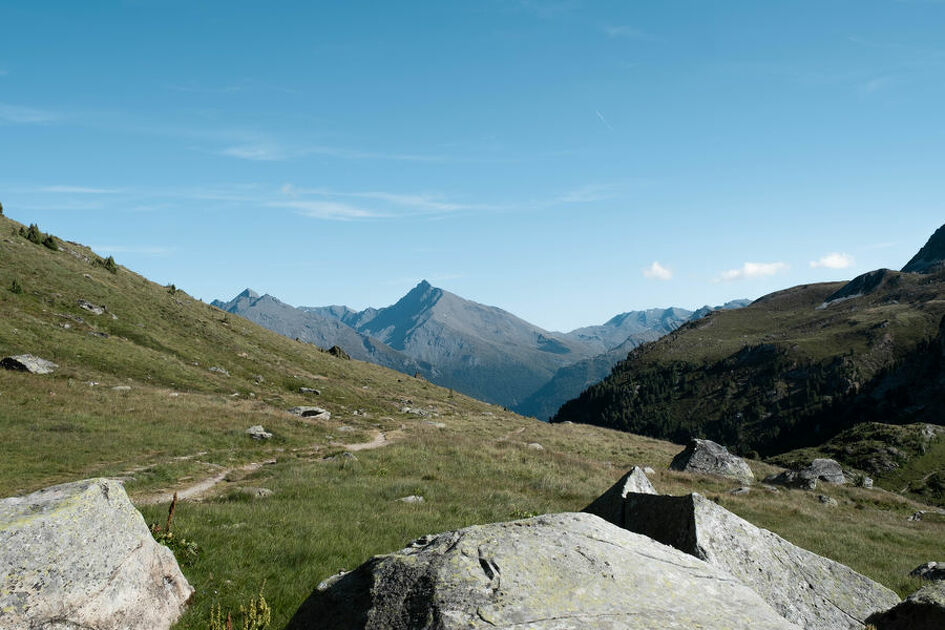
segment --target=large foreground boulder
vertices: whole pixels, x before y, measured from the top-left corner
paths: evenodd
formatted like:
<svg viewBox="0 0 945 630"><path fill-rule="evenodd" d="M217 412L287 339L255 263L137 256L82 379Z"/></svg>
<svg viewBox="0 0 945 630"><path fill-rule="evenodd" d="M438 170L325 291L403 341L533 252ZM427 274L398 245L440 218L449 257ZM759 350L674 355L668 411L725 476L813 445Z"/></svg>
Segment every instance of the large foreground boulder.
<svg viewBox="0 0 945 630"><path fill-rule="evenodd" d="M48 488L26 496L0 500L0 627L4 630L167 630L180 615L193 590L182 574L171 551L154 540L141 514L133 507L120 483L103 479L92 479Z"/></svg>
<svg viewBox="0 0 945 630"><path fill-rule="evenodd" d="M675 456L670 465L671 469L687 472L727 477L748 483L754 480L754 476L748 465L743 459L732 454L723 446L709 440L693 439L688 444L684 450Z"/></svg>
<svg viewBox="0 0 945 630"><path fill-rule="evenodd" d="M940 630L945 629L945 582L939 581L923 588L909 596L906 600L889 610L871 617L868 621L875 626L876 630Z"/></svg>
<svg viewBox="0 0 945 630"><path fill-rule="evenodd" d="M628 505L627 498L629 494L647 494L654 495L658 494L642 469L635 466L602 495L582 511L594 514L619 527L624 527L626 522L624 512Z"/></svg>
<svg viewBox="0 0 945 630"><path fill-rule="evenodd" d="M900 600L896 594L845 566L796 546L771 532L757 527L698 494L679 496L628 494L622 517L624 527L697 557L742 581L785 618L808 630L862 629L865 620L872 614L895 605Z"/></svg>
<svg viewBox="0 0 945 630"><path fill-rule="evenodd" d="M322 582L289 624L291 630L452 630L457 629L579 630L692 630L697 628L739 630L800 630L778 615L753 592L730 576L693 557L617 527L589 514L552 514L521 521L478 526L424 538L399 552L373 558L352 572Z"/></svg>

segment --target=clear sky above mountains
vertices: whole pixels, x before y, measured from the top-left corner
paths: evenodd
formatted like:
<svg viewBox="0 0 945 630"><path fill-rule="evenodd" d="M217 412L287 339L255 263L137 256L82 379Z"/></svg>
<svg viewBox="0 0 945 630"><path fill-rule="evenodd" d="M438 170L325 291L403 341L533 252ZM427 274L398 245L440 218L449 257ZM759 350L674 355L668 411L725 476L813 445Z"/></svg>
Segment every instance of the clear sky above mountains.
<svg viewBox="0 0 945 630"><path fill-rule="evenodd" d="M205 300L231 297L248 285L296 305L347 304L356 308L391 304L422 278L469 299L501 307L546 328L563 329L603 322L618 312L655 306L716 304L805 282L845 279L876 267L902 267L945 218L945 1L814 0L803 2L602 1L348 2L128 2L3 2L0 12L0 200L9 216L86 244L159 282L172 283Z"/></svg>

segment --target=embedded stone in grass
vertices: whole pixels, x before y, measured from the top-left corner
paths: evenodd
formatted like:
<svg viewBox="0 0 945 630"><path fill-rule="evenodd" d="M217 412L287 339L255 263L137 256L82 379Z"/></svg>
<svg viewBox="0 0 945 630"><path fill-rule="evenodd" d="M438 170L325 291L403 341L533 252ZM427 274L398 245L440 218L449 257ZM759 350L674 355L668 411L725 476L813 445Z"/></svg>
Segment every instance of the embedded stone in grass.
<svg viewBox="0 0 945 630"><path fill-rule="evenodd" d="M114 391L129 391L132 389L131 386L125 385L120 385L110 388Z"/></svg>
<svg viewBox="0 0 945 630"><path fill-rule="evenodd" d="M540 451L545 449L544 448L540 443L534 442L533 443L529 443L525 446L529 449L532 450Z"/></svg>
<svg viewBox="0 0 945 630"><path fill-rule="evenodd" d="M258 440L267 440L272 438L273 434L266 431L262 425L255 425L248 428L245 432L252 438Z"/></svg>
<svg viewBox="0 0 945 630"><path fill-rule="evenodd" d="M209 368L210 373L211 372L221 374L225 376L230 376L230 373L224 368L217 366L213 366Z"/></svg>
<svg viewBox="0 0 945 630"><path fill-rule="evenodd" d="M83 299L79 299L77 303L79 307L95 315L100 315L104 314L106 309L102 306L96 305L88 301Z"/></svg>
<svg viewBox="0 0 945 630"><path fill-rule="evenodd" d="M425 501L423 496L415 495L411 495L397 499L397 501L410 504L424 503Z"/></svg>
<svg viewBox="0 0 945 630"><path fill-rule="evenodd" d="M31 354L24 354L22 355L9 356L0 360L0 366L7 370L22 371L41 375L51 373L60 366L54 363Z"/></svg>
<svg viewBox="0 0 945 630"><path fill-rule="evenodd" d="M832 507L839 505L838 501L835 499L826 495L820 494L822 495L818 495L818 499L821 504Z"/></svg>
<svg viewBox="0 0 945 630"><path fill-rule="evenodd" d="M267 498L273 495L273 491L271 489L260 487L239 487L234 490L234 493L241 495L248 496L255 499Z"/></svg>
<svg viewBox="0 0 945 630"><path fill-rule="evenodd" d="M320 390L314 388L308 387L299 387L299 393L304 394L321 395Z"/></svg>
<svg viewBox="0 0 945 630"><path fill-rule="evenodd" d="M332 417L329 411L319 407L309 406L298 406L289 409L288 413L304 418L315 420L328 420Z"/></svg>
<svg viewBox="0 0 945 630"><path fill-rule="evenodd" d="M909 576L931 581L936 580L945 580L945 562L936 562L932 561L919 566L908 574L911 575Z"/></svg>

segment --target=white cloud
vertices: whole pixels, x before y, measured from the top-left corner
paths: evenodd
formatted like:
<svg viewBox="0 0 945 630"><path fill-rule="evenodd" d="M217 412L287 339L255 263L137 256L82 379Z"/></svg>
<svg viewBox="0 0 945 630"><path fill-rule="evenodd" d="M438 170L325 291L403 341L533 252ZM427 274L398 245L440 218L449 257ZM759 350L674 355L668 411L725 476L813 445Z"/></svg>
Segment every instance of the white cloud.
<svg viewBox="0 0 945 630"><path fill-rule="evenodd" d="M811 268L845 269L854 266L854 258L846 253L840 253L834 252L826 255L815 261L809 263Z"/></svg>
<svg viewBox="0 0 945 630"><path fill-rule="evenodd" d="M750 279L771 276L781 272L785 271L789 268L787 264L782 262L765 263L747 262L740 268L727 270L722 272L714 281L731 281L741 279Z"/></svg>
<svg viewBox="0 0 945 630"><path fill-rule="evenodd" d="M671 280L673 276L673 272L659 263L658 261L654 261L651 265L643 270L643 274L645 278L666 281Z"/></svg>
<svg viewBox="0 0 945 630"><path fill-rule="evenodd" d="M289 156L287 151L280 147L274 144L245 144L228 147L220 151L220 155L255 161L279 161L287 159Z"/></svg>
<svg viewBox="0 0 945 630"><path fill-rule="evenodd" d="M271 202L266 205L270 207L285 208L295 210L301 215L317 219L340 220L349 220L383 218L388 216L377 212L347 204L329 201L305 200Z"/></svg>
<svg viewBox="0 0 945 630"><path fill-rule="evenodd" d="M5 122L17 124L40 124L53 122L59 120L60 116L52 112L28 107L0 103L0 122Z"/></svg>

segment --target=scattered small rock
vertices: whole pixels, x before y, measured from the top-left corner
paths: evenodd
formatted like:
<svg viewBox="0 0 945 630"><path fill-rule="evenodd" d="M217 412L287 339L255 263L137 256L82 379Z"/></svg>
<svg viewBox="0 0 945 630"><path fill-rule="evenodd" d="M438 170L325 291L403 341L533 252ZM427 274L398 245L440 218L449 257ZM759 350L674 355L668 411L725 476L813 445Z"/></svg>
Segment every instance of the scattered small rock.
<svg viewBox="0 0 945 630"><path fill-rule="evenodd" d="M643 472L647 475L654 475L656 471L652 468L648 466L643 468Z"/></svg>
<svg viewBox="0 0 945 630"><path fill-rule="evenodd" d="M267 498L273 495L273 491L271 489L260 487L239 487L234 490L235 493L248 496L257 499Z"/></svg>
<svg viewBox="0 0 945 630"><path fill-rule="evenodd" d="M441 429L447 427L447 424L442 422L426 420L422 423Z"/></svg>
<svg viewBox="0 0 945 630"><path fill-rule="evenodd" d="M750 487L746 486L742 486L733 489L728 492L731 495L746 495L750 493Z"/></svg>
<svg viewBox="0 0 945 630"><path fill-rule="evenodd" d="M917 522L922 521L925 512L920 510L915 512L907 518L907 521L913 522Z"/></svg>
<svg viewBox="0 0 945 630"><path fill-rule="evenodd" d="M833 507L839 505L838 501L835 499L826 495L821 494L817 496L819 501L822 504Z"/></svg>
<svg viewBox="0 0 945 630"><path fill-rule="evenodd" d="M31 354L26 354L6 357L0 360L0 367L8 370L23 371L39 375L51 373L60 366L54 363Z"/></svg>
<svg viewBox="0 0 945 630"><path fill-rule="evenodd" d="M314 388L308 387L299 387L299 393L304 394L321 395L320 390Z"/></svg>
<svg viewBox="0 0 945 630"><path fill-rule="evenodd" d="M265 430L263 426L259 425L254 425L247 429L246 432L251 438L258 440L267 440L272 438L273 434Z"/></svg>
<svg viewBox="0 0 945 630"><path fill-rule="evenodd" d="M298 406L289 409L288 413L292 414L299 417L312 419L315 420L329 420L331 417L331 413L323 408L311 406Z"/></svg>
<svg viewBox="0 0 945 630"><path fill-rule="evenodd" d="M936 562L932 561L919 566L908 574L911 575L909 576L931 581L936 580L945 580L945 562Z"/></svg>
<svg viewBox="0 0 945 630"><path fill-rule="evenodd" d="M221 374L225 376L230 376L230 373L224 368L217 366L213 366L209 368L209 372L217 373Z"/></svg>
<svg viewBox="0 0 945 630"><path fill-rule="evenodd" d="M83 299L79 299L77 303L79 307L95 315L100 315L104 314L106 309L102 306L98 306L88 301Z"/></svg>
<svg viewBox="0 0 945 630"><path fill-rule="evenodd" d="M529 443L525 446L529 449L539 451L544 450L544 448L540 443L534 442L533 443Z"/></svg>
<svg viewBox="0 0 945 630"><path fill-rule="evenodd" d="M353 427L346 425L342 425L337 428L338 433L339 432L343 432L348 433L356 431L357 430Z"/></svg>
<svg viewBox="0 0 945 630"><path fill-rule="evenodd" d="M397 501L401 502L414 504L419 503L424 503L424 497L417 495L411 495L397 499Z"/></svg>
<svg viewBox="0 0 945 630"><path fill-rule="evenodd" d="M100 338L104 339L108 339L109 335L106 333L101 332L97 331L90 331L88 334L91 336Z"/></svg>
<svg viewBox="0 0 945 630"><path fill-rule="evenodd" d="M131 386L125 385L120 385L110 388L114 391L129 391L132 389Z"/></svg>
<svg viewBox="0 0 945 630"><path fill-rule="evenodd" d="M253 379L256 384L261 384L265 382L265 379L263 375L258 374L253 376Z"/></svg>

